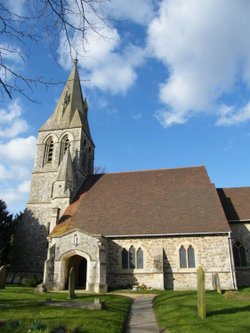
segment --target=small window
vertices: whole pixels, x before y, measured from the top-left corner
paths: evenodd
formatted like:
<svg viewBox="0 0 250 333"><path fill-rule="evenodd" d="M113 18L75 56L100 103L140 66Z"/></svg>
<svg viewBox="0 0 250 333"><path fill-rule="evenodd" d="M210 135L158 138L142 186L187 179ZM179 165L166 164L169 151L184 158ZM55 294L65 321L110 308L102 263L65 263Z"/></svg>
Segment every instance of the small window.
<svg viewBox="0 0 250 333"><path fill-rule="evenodd" d="M238 241L233 245L233 251L235 266L238 267L243 267L247 266L246 256L245 249L243 245L243 244Z"/></svg>
<svg viewBox="0 0 250 333"><path fill-rule="evenodd" d="M122 253L122 269L128 269L128 252L127 250L123 248Z"/></svg>
<svg viewBox="0 0 250 333"><path fill-rule="evenodd" d="M143 252L141 248L139 248L137 252L137 268L139 269L143 269Z"/></svg>
<svg viewBox="0 0 250 333"><path fill-rule="evenodd" d="M46 141L45 148L45 159L44 157L45 164L52 164L53 157L54 145L53 138L51 137Z"/></svg>
<svg viewBox="0 0 250 333"><path fill-rule="evenodd" d="M131 269L135 269L135 250L133 246L131 246L129 250L129 268Z"/></svg>
<svg viewBox="0 0 250 333"><path fill-rule="evenodd" d="M181 268L185 268L187 267L186 252L185 248L182 245L181 248L179 250L180 267Z"/></svg>

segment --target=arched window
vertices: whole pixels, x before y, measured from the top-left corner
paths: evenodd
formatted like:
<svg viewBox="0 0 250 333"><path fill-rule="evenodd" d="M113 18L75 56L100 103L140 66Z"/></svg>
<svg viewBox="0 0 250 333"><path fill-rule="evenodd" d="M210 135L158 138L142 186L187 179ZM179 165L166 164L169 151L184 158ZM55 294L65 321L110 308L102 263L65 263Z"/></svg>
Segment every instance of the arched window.
<svg viewBox="0 0 250 333"><path fill-rule="evenodd" d="M185 248L182 245L179 250L180 267L181 268L185 268L187 267L186 252Z"/></svg>
<svg viewBox="0 0 250 333"><path fill-rule="evenodd" d="M137 251L137 268L139 269L143 269L143 252L141 248L140 247Z"/></svg>
<svg viewBox="0 0 250 333"><path fill-rule="evenodd" d="M242 267L247 266L246 256L245 249L243 245L243 244L238 241L236 242L235 242L233 246L233 250L235 266L238 267Z"/></svg>
<svg viewBox="0 0 250 333"><path fill-rule="evenodd" d="M51 137L49 137L46 142L45 147L45 153L44 164L52 164L53 157L54 145L53 138Z"/></svg>
<svg viewBox="0 0 250 333"><path fill-rule="evenodd" d="M122 269L128 269L128 251L124 248L123 247L122 254Z"/></svg>
<svg viewBox="0 0 250 333"><path fill-rule="evenodd" d="M65 135L62 139L61 144L60 155L59 162L60 164L62 160L65 153L69 147L69 140L68 135Z"/></svg>
<svg viewBox="0 0 250 333"><path fill-rule="evenodd" d="M135 267L135 250L133 246L131 246L129 250L129 267L130 269L134 269Z"/></svg>
<svg viewBox="0 0 250 333"><path fill-rule="evenodd" d="M195 260L194 247L193 249L192 245L189 245L187 252L188 256L188 267L190 268L194 268L195 266Z"/></svg>

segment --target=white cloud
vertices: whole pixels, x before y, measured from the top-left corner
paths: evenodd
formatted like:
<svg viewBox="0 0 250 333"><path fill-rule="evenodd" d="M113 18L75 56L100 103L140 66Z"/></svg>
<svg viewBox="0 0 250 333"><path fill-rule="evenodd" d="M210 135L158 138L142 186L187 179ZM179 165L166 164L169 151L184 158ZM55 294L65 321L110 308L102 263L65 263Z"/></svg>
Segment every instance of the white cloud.
<svg viewBox="0 0 250 333"><path fill-rule="evenodd" d="M30 189L31 180L30 182L30 180L27 180L23 181L23 182L19 184L17 188L18 192L23 193L29 193Z"/></svg>
<svg viewBox="0 0 250 333"><path fill-rule="evenodd" d="M33 161L35 153L36 142L36 138L34 136L30 136L26 138L16 138L11 140L4 144L0 144L0 158L4 159L6 161L12 161L21 163L25 164L28 162Z"/></svg>
<svg viewBox="0 0 250 333"><path fill-rule="evenodd" d="M28 126L27 122L23 119L22 120L21 116L23 112L20 104L18 100L16 100L12 102L4 109L0 109L0 138L12 138L17 136L22 133L27 131L28 130Z"/></svg>
<svg viewBox="0 0 250 333"><path fill-rule="evenodd" d="M202 112L211 112L218 108L220 98L226 93L232 93L239 77L250 87L250 45L248 33L250 29L250 2L243 0L223 0L217 1L203 0L201 5L200 0L162 0L158 16L153 19L148 30L148 53L158 58L168 69L169 75L159 88L160 100L167 106L164 111L157 112L156 116L165 127L186 122L190 117ZM234 109L235 114L242 111Z"/></svg>
<svg viewBox="0 0 250 333"><path fill-rule="evenodd" d="M21 106L19 104L17 100L14 100L16 101L10 103L7 107L6 109L1 108L0 111L0 124L3 123L7 123L12 122L16 118L21 116L22 112Z"/></svg>
<svg viewBox="0 0 250 333"><path fill-rule="evenodd" d="M134 83L137 77L136 70L138 66L142 65L144 58L144 51L143 49L132 44L126 44L117 31L111 24L105 25L99 17L90 12L88 17L93 26L98 28L98 33L95 31L90 29L86 31L86 40L83 42L81 34L75 32L72 38L72 43L77 46L77 56L79 60L79 65L84 71L83 77L89 80L88 86L94 88L98 88L104 91L108 91L115 94L120 93L125 93ZM61 37L60 40L60 45L58 50L59 54L59 61L62 66L67 69L71 68L72 64L72 61L69 56L69 50L65 39ZM78 19L75 17L69 19L76 20ZM145 5L149 7L149 2Z"/></svg>
<svg viewBox="0 0 250 333"><path fill-rule="evenodd" d="M132 119L137 120L141 119L142 118L142 114L141 113L137 113L132 115Z"/></svg>
<svg viewBox="0 0 250 333"><path fill-rule="evenodd" d="M19 1L13 0L7 0L6 3L7 6L11 12L17 15L21 16L24 14L24 10L25 2L28 0L17 0Z"/></svg>
<svg viewBox="0 0 250 333"><path fill-rule="evenodd" d="M117 0L115 1L109 1L104 4L103 9L107 16L109 16L115 19L129 20L136 23L141 24L147 24L151 20L153 16L154 8L153 1L147 0L125 0L127 1L121 0Z"/></svg>
<svg viewBox="0 0 250 333"><path fill-rule="evenodd" d="M250 120L250 102L243 107L241 108L236 108L233 106L222 105L219 110L218 115L219 113L219 117L216 123L216 125L221 126L219 125L226 126L239 124L241 123Z"/></svg>
<svg viewBox="0 0 250 333"><path fill-rule="evenodd" d="M0 164L0 180L6 180L13 179L17 180L18 179L22 179L30 177L30 172L29 168L24 166L18 165L8 165Z"/></svg>

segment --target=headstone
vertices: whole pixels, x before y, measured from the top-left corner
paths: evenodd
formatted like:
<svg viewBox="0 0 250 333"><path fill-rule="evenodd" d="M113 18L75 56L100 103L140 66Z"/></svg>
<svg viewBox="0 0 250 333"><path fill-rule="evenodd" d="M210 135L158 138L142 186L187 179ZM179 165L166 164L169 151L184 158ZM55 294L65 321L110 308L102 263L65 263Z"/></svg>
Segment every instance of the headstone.
<svg viewBox="0 0 250 333"><path fill-rule="evenodd" d="M97 310L102 310L103 308L103 303L99 298L95 298L94 301L94 308Z"/></svg>
<svg viewBox="0 0 250 333"><path fill-rule="evenodd" d="M218 291L217 292L221 294L222 293L220 281L219 275L218 273L214 273L212 278L214 290Z"/></svg>
<svg viewBox="0 0 250 333"><path fill-rule="evenodd" d="M75 271L73 265L70 269L69 274L69 283L68 298L70 299L74 299L76 297L75 290Z"/></svg>
<svg viewBox="0 0 250 333"><path fill-rule="evenodd" d="M46 292L47 290L47 289L43 283L42 283L38 285L37 286L34 291L34 292L39 293Z"/></svg>
<svg viewBox="0 0 250 333"><path fill-rule="evenodd" d="M205 272L203 268L203 267L200 266L197 270L197 304L198 314L201 319L205 319L206 317L206 313L205 294Z"/></svg>
<svg viewBox="0 0 250 333"><path fill-rule="evenodd" d="M5 266L1 266L0 269L0 289L4 289L5 287L7 277L7 273L8 267L7 265L3 265Z"/></svg>

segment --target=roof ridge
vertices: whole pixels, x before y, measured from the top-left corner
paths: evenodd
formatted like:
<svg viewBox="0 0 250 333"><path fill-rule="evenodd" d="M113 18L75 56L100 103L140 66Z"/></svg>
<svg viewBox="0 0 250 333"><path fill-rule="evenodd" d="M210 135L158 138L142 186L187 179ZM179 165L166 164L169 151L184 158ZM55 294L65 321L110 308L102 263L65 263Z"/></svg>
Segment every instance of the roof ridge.
<svg viewBox="0 0 250 333"><path fill-rule="evenodd" d="M141 170L125 171L121 171L104 173L105 175L120 174L138 173L155 172L159 171L176 170L180 170L201 169L206 169L205 165L201 165L199 166L181 167L171 168L167 168L153 169Z"/></svg>

